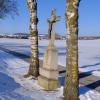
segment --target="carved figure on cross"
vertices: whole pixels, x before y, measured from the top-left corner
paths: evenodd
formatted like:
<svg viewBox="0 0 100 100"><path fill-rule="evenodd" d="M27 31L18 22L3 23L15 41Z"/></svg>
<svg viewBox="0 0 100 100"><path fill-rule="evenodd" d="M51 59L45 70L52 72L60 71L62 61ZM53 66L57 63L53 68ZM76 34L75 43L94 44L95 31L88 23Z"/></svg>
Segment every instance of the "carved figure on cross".
<svg viewBox="0 0 100 100"><path fill-rule="evenodd" d="M49 39L55 38L55 23L59 21L60 21L60 16L57 16L56 13L56 9L53 9L51 13L51 17L47 19L49 20L47 20L49 24L48 35L49 33Z"/></svg>

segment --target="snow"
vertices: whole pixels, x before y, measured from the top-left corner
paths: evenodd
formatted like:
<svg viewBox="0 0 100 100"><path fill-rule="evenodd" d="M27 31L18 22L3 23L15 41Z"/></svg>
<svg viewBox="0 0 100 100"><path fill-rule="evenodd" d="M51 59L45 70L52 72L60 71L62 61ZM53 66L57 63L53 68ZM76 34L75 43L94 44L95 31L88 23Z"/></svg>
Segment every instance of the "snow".
<svg viewBox="0 0 100 100"><path fill-rule="evenodd" d="M0 100L61 100L61 98L63 94L63 87L60 88L54 91L49 91L51 92L46 91L41 87L38 84L36 80L32 79L32 77L26 78L23 77L23 75L27 73L29 67L29 63L19 58L0 50ZM81 40L83 41L79 41L79 58L80 56L79 63L79 67L80 71L89 72L94 75L100 77L100 66L99 62L100 54L99 56L100 46L98 45L100 41L100 40L92 40L86 41ZM25 54L30 55L30 44L29 40L25 39L21 40L22 39L0 39L0 46ZM96 91L97 90L92 90L80 84L79 93L80 91L80 100L100 100L100 92ZM66 43L64 40L62 41L56 41L55 45L56 45L59 51L59 63L63 65L65 65ZM39 42L39 47L40 57L42 60L44 51L45 50L48 43L48 41L44 40L40 41Z"/></svg>
<svg viewBox="0 0 100 100"><path fill-rule="evenodd" d="M60 100L60 98L62 94L62 88L59 89L55 91L50 92L44 91L42 90L44 89L39 86L38 87L37 81L33 80L31 77L26 79L22 76L25 75L27 73L29 65L30 64L24 61L23 60L11 55L12 54L5 53L5 52L0 50L0 63L2 63L0 67L0 99L3 100L3 99L6 100L20 100L18 99L23 100L39 100L40 97L40 100L51 100L49 99L56 100Z"/></svg>
<svg viewBox="0 0 100 100"><path fill-rule="evenodd" d="M96 76L100 76L100 53L99 55L100 51L100 45L98 45L100 42L100 40L79 40L79 45L78 43L79 49L79 70L82 72L87 72L91 73L91 74ZM59 41L59 40L55 42L56 47L57 46L59 54L59 64L64 65L62 66L66 66L66 41L62 40L64 41ZM44 41L40 41L40 44L38 45L43 45L44 47L48 45L46 44L49 42ZM41 52L45 51L43 50L39 51Z"/></svg>
<svg viewBox="0 0 100 100"><path fill-rule="evenodd" d="M98 45L100 42L100 40L79 40L79 70L82 72L87 72L91 73L91 74L96 76L100 76L100 45ZM16 51L27 55L31 55L30 48L30 44L29 40L25 39L8 39L2 38L4 39L0 39L0 46ZM55 44L58 49L59 55L58 61L59 63L60 64L64 66L66 66L66 42L65 40L59 41L61 40L57 40L56 42L55 40ZM39 42L39 55L40 59L43 59L43 55L46 48L48 44L48 40L42 40L40 41Z"/></svg>
<svg viewBox="0 0 100 100"><path fill-rule="evenodd" d="M96 91L90 90L90 89L83 86L80 86L80 91L79 89L80 95L80 100L100 100L100 93Z"/></svg>

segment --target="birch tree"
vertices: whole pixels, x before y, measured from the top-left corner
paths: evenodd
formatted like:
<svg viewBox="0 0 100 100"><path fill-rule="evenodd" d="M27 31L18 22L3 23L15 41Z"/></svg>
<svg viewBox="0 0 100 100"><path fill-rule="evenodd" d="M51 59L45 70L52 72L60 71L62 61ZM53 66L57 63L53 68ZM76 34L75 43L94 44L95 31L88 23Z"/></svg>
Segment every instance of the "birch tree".
<svg viewBox="0 0 100 100"><path fill-rule="evenodd" d="M78 11L80 0L67 0L67 4L66 17L67 34L67 41L66 39L67 47L66 63L66 70L65 81L63 97L63 100L79 100L78 96L79 92L79 88L78 84L79 86L78 70Z"/></svg>
<svg viewBox="0 0 100 100"><path fill-rule="evenodd" d="M27 77L31 75L35 77L33 78L37 78L37 77L39 74L39 66L38 51L38 34L37 25L38 21L37 14L37 2L36 1L38 0L27 0L28 7L30 12L30 33L31 47L31 53L32 53L31 57L31 61L28 73L28 74L24 76Z"/></svg>

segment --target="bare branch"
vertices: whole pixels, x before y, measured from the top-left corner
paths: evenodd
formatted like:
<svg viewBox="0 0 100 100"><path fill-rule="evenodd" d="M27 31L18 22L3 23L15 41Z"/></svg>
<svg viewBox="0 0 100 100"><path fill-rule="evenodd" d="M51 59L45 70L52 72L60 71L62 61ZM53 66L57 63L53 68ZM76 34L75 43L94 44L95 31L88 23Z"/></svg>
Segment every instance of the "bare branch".
<svg viewBox="0 0 100 100"><path fill-rule="evenodd" d="M0 19L2 19L6 17L7 15L11 15L13 18L14 15L18 15L18 14L17 10L18 12L17 8L17 4L16 0L0 0Z"/></svg>

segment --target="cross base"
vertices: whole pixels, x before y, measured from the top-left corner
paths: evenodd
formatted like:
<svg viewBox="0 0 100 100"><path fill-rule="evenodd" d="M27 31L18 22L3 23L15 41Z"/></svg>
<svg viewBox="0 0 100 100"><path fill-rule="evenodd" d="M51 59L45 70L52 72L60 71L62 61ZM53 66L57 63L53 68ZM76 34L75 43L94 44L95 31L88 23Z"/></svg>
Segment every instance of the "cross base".
<svg viewBox="0 0 100 100"><path fill-rule="evenodd" d="M58 88L60 88L60 81L55 79L56 80L52 79L49 79L45 77L41 76L39 76L38 79L38 84L44 88L45 90L50 91L54 90Z"/></svg>

